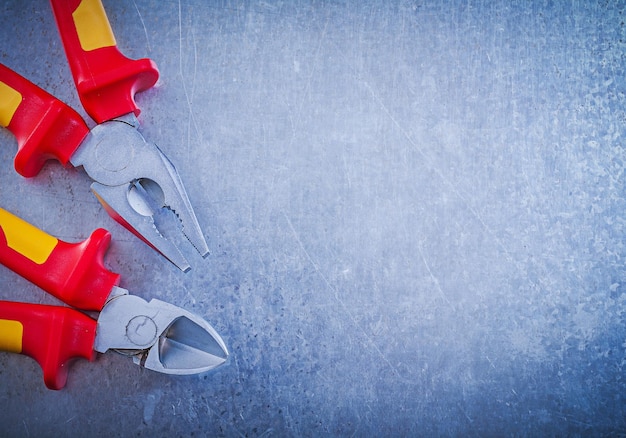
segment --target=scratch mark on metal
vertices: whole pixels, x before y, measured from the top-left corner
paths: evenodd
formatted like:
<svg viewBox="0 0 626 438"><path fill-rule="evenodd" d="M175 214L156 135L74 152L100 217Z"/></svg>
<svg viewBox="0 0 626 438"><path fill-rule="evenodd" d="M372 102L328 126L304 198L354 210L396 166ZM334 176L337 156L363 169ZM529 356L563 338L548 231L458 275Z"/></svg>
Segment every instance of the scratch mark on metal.
<svg viewBox="0 0 626 438"><path fill-rule="evenodd" d="M151 52L151 47L150 43L146 26L142 16L136 3L135 0L133 0L133 3L138 15L140 21L142 25L146 39L148 51Z"/></svg>
<svg viewBox="0 0 626 438"><path fill-rule="evenodd" d="M192 94L190 95L186 82L183 66L183 39L182 16L182 10L181 1L179 0L178 3L178 16L179 38L179 72L188 109L190 126L192 125L201 143L201 133L192 108L193 92L197 69L197 48L195 39L195 35L193 38L194 50L194 66L192 82ZM187 147L188 152L191 147L191 129L188 130Z"/></svg>
<svg viewBox="0 0 626 438"><path fill-rule="evenodd" d="M437 278L433 273L423 251L421 244L417 245L419 253L423 263L426 268L429 275L431 279L434 283L439 293L444 301L449 305L451 305L451 303L445 294Z"/></svg>
<svg viewBox="0 0 626 438"><path fill-rule="evenodd" d="M194 57L193 60L193 75L191 85L190 102L194 100L196 80L197 76L198 55L197 54L197 44L195 34L192 27L191 32L194 52L193 53ZM193 121L193 127L198 135L199 139L201 139L201 134L198 128L195 117L190 107L191 116L192 115L189 119L188 136L189 134L188 144L191 144L191 125Z"/></svg>

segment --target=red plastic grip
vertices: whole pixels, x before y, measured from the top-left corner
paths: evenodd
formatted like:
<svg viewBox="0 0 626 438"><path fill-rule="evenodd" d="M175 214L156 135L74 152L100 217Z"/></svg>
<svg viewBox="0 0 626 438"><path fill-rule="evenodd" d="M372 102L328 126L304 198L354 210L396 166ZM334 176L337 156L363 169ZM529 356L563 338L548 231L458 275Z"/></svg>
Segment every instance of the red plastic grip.
<svg viewBox="0 0 626 438"><path fill-rule="evenodd" d="M18 173L26 177L35 176L41 169L47 160L55 159L66 165L74 152L88 133L89 129L79 114L67 105L7 67L0 63L0 81L21 95L21 100L7 127L16 137L18 144L18 151L15 158L14 164Z"/></svg>
<svg viewBox="0 0 626 438"><path fill-rule="evenodd" d="M112 41L108 44L84 47L81 43L75 13L79 7L88 13L95 11L96 18L95 23L102 24L103 19L109 27L108 21L99 0L51 0L52 7L80 99L87 113L98 123L132 112L138 115L140 111L135 102L134 95L153 86L158 79L159 73L155 63L149 59L130 60L119 51L111 34ZM96 35L101 29L90 29Z"/></svg>
<svg viewBox="0 0 626 438"><path fill-rule="evenodd" d="M69 243L52 238L56 243L44 261L36 260L25 251L10 245L7 236L13 232L20 233L22 242L26 239L41 240L42 236L47 236L44 232L37 230L29 235L25 235L21 230L6 230L2 227L18 227L10 221L0 222L0 263L32 282L67 304L83 310L94 311L100 311L105 303L113 287L119 284L120 275L104 268L103 258L109 244L111 237L110 233L103 229L96 229L86 240L76 243ZM11 214L1 209L0 213ZM37 246L37 241L32 243Z"/></svg>
<svg viewBox="0 0 626 438"><path fill-rule="evenodd" d="M93 349L96 333L96 321L77 311L69 308L34 304L0 301L0 319L19 322L22 327L21 353L31 357L39 363L43 371L45 384L48 388L58 390L65 386L67 379L69 364L73 359L83 358L91 361L95 359L96 354Z"/></svg>

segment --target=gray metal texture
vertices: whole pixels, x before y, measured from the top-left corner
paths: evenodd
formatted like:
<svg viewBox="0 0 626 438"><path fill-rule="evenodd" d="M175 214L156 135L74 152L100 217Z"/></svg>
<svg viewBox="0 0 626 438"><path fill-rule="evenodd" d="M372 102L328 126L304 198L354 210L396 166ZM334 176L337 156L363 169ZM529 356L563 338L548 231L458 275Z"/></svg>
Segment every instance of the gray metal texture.
<svg viewBox="0 0 626 438"><path fill-rule="evenodd" d="M191 272L184 274L107 217L89 191L86 174L51 164L36 178L25 181L10 166L16 145L8 130L0 134L0 205L64 240L82 240L96 227L107 227L114 235L107 266L122 274L121 286L146 299L156 298L179 305L207 319L222 336L231 354L226 364L201 376L168 376L143 370L118 355L102 355L95 363L75 362L65 391L47 391L36 363L25 356L0 353L0 420L3 436L561 436L618 435L626 430L626 366L625 177L625 4L620 1L218 1L104 1L120 48L128 57L153 57L162 72L157 87L139 95L141 131L176 164L212 252L205 260L190 249ZM0 4L1 61L76 108L80 107L48 3L41 0L6 0ZM0 298L51 303L45 294L5 269L0 269Z"/></svg>

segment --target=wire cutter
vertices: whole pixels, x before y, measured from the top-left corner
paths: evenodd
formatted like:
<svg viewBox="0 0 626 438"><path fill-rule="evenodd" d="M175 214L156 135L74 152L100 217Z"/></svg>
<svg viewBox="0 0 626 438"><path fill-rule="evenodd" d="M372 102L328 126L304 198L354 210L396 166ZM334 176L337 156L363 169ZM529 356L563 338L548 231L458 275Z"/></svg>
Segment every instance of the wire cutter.
<svg viewBox="0 0 626 438"><path fill-rule="evenodd" d="M68 307L0 301L0 350L25 354L35 359L42 366L45 385L51 389L61 389L66 384L69 360L76 358L94 360L97 352L116 351L133 358L134 362L142 367L167 374L191 374L204 372L223 364L228 356L228 350L219 334L202 318L177 306L155 299L148 302L118 286L120 276L104 267L103 258L111 238L110 233L102 228L96 229L86 240L76 243L67 243L48 234L0 207L0 263L37 285L66 304L90 313L99 312L97 320L82 312Z"/></svg>
<svg viewBox="0 0 626 438"><path fill-rule="evenodd" d="M137 129L139 125L137 118L140 112L134 100L135 93L151 88L160 76L156 66L151 59L130 60L119 51L101 0L51 0L51 4L81 103L87 113L97 124L91 131L79 114L67 105L7 67L0 63L0 125L9 129L17 138L18 148L14 163L17 172L25 177L36 176L47 160L56 159L65 166L82 167L93 180L91 190L113 218L185 272L191 267L176 245L156 228L154 214L162 208L172 209L182 224L182 232L204 258L209 250L179 175L173 165L155 144L146 141Z"/></svg>

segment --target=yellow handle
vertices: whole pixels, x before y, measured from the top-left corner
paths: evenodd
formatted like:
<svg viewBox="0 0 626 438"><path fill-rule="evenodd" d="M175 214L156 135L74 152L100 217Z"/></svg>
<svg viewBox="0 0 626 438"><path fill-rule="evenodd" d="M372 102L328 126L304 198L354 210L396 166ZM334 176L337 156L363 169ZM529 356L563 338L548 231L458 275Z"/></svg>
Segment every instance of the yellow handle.
<svg viewBox="0 0 626 438"><path fill-rule="evenodd" d="M15 112L22 101L22 96L19 92L2 82L0 82L0 126L7 127L11 121Z"/></svg>
<svg viewBox="0 0 626 438"><path fill-rule="evenodd" d="M0 231L4 234L8 247L19 253L38 264L43 264L48 258L58 243L58 239L48 234L0 207Z"/></svg>
<svg viewBox="0 0 626 438"><path fill-rule="evenodd" d="M23 326L21 322L12 320L0 319L0 350L9 352L18 353L22 353Z"/></svg>
<svg viewBox="0 0 626 438"><path fill-rule="evenodd" d="M83 0L72 15L77 32L81 47L85 51L89 51L105 47L116 46L116 41L105 11L100 0Z"/></svg>

